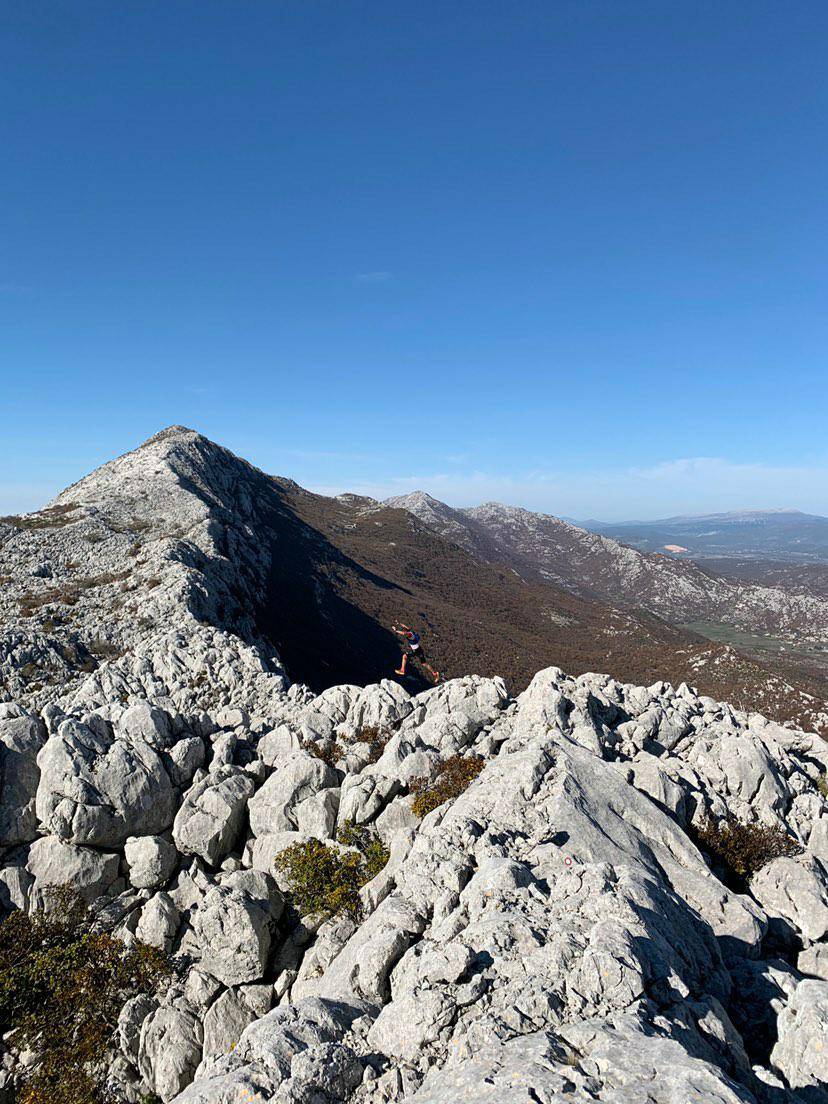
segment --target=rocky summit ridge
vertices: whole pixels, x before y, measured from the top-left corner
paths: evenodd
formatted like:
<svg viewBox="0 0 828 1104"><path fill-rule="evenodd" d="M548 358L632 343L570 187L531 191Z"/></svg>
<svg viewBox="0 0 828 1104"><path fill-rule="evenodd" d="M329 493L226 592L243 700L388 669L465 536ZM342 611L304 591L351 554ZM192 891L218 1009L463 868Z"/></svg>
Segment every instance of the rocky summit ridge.
<svg viewBox="0 0 828 1104"><path fill-rule="evenodd" d="M68 881L87 898L101 928L164 949L178 965L175 978L163 991L125 1004L107 1064L112 1099L137 1103L150 1093L177 1104L230 1104L240 1099L308 1104L462 1103L471 1091L486 1101L726 1102L824 1100L828 1001L828 808L824 795L828 744L680 688L626 686L600 675L570 679L555 668L541 672L517 699L508 698L501 680L468 676L412 697L396 683L334 687L316 696L297 686L276 696L263 673L272 710L256 718L234 705L190 715L172 708L169 692L97 702L99 687L71 708L48 704L39 714L9 702L0 707L0 899L5 909L41 907L51 887ZM314 838L331 845L344 824L367 825L388 847L389 863L361 889L362 914L319 919L297 916L274 860L287 846ZM697 846L699 827L728 819L780 828L798 843L791 854L771 860L737 889ZM412 808L412 785L452 756L481 759L483 769L465 792L419 819ZM8 1087L20 1073L17 1053L8 1050L0 1079ZM380 755L371 754L377 732L384 732Z"/></svg>
<svg viewBox="0 0 828 1104"><path fill-rule="evenodd" d="M495 505L460 512L421 494L383 504L357 495L331 498L307 492L290 480L271 477L191 429L172 427L69 487L41 511L0 520L0 697L41 706L68 697L92 672L108 694L168 684L178 707L218 706L232 696L255 714L264 669L276 694L289 678L319 690L338 683L377 682L395 669L399 652L389 624L398 618L424 626L440 669L450 677L472 671L505 677L515 693L541 668L555 664L576 674L602 669L625 682L690 681L704 692L806 729L828 725L828 671L820 658L828 628L828 602L824 597L725 580L688 565L649 555L546 516ZM678 621L722 614L739 623L816 642L804 659L793 647L777 654L769 664L732 646L703 638ZM233 651L233 662L214 669L214 639Z"/></svg>
<svg viewBox="0 0 828 1104"><path fill-rule="evenodd" d="M270 639L260 591L273 594L274 542L256 543L263 522L282 539L318 549L319 530L298 529L283 503L295 492L192 433L176 427L68 489L43 512L5 523L2 563L11 564L13 601L4 593L6 700L0 703L0 907L6 912L47 907L53 887L68 883L85 898L100 929L161 949L176 966L171 981L124 1004L105 1062L107 1091L117 1104L235 1104L247 1100L283 1104L467 1104L563 1104L571 1100L631 1104L814 1104L828 1099L828 744L818 736L702 695L685 683L638 685L591 672L571 678L558 667L544 668L517 694L499 678L469 674L416 694L391 680L331 686L319 693L289 680ZM359 890L360 909L329 915L303 914L278 854L314 839L341 854L354 853L341 830L357 826L377 836L387 851L385 866ZM710 832L735 824L787 837L785 851L738 872L715 851ZM426 811L415 797L456 760L474 766L467 789ZM6 1036L0 1056L0 1094L23 1082L33 1060ZM35 689L17 665L27 648L54 672ZM48 593L35 618L20 617L23 568L32 571L29 603ZM83 670L91 629L122 655L102 654ZM43 628L42 610L72 614L64 625ZM52 592L74 584L74 602L60 603ZM366 526L378 520L372 504L361 502Z"/></svg>

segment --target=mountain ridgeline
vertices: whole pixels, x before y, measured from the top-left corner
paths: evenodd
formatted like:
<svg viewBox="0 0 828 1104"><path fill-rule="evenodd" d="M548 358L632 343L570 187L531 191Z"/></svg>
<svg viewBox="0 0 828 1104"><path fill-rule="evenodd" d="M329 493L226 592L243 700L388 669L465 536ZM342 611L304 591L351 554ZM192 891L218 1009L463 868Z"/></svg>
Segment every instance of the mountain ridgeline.
<svg viewBox="0 0 828 1104"><path fill-rule="evenodd" d="M421 493L381 502L347 494L333 498L310 493L288 479L273 478L191 430L175 426L76 483L39 513L0 520L3 633L0 642L1 693L48 701L69 681L131 653L158 632L197 623L234 634L290 678L318 690L343 682L363 685L393 675L400 649L389 625L399 620L418 626L442 675L501 675L515 691L526 685L537 670L553 664L573 672L602 671L631 682L688 682L719 698L752 703L772 716L816 728L825 721L828 681L815 653L828 638L828 599L735 580L666 557L648 554L551 517L497 504L457 511ZM773 668L746 651L706 638L686 625L708 622L810 645L812 654L777 656Z"/></svg>
<svg viewBox="0 0 828 1104"><path fill-rule="evenodd" d="M571 1100L616 1104L826 1104L828 1052L828 742L815 730L826 717L816 666L792 673L681 627L681 619L726 616L794 638L809 617L814 649L826 613L817 596L726 577L639 551L558 520L497 504L457 511L420 493L386 503L348 495L329 499L265 474L195 432L175 426L74 484L41 511L0 521L0 1101L4 1104L265 1104L563 1104ZM447 680L431 687L393 674L400 655L391 621L416 623Z"/></svg>

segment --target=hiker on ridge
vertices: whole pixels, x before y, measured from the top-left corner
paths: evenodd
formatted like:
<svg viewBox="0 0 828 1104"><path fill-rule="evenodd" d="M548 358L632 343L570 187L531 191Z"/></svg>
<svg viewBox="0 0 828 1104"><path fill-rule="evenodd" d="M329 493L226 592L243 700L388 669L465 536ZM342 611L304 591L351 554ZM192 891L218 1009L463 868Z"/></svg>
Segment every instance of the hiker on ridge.
<svg viewBox="0 0 828 1104"><path fill-rule="evenodd" d="M409 657L415 659L429 674L432 680L436 685L440 680L440 673L431 666L426 660L419 634L404 623L396 624L391 626L393 632L403 638L409 649L403 651L401 667L395 670L398 675L405 676Z"/></svg>

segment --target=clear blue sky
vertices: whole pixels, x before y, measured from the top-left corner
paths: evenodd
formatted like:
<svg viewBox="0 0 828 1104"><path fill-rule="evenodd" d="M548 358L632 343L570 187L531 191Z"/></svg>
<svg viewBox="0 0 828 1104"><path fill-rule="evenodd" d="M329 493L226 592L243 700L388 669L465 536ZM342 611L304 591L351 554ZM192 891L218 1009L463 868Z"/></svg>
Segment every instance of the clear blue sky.
<svg viewBox="0 0 828 1104"><path fill-rule="evenodd" d="M0 512L37 506L63 485L172 422L191 425L266 468L317 488L392 493L420 486L460 504L496 497L573 516L657 516L680 511L790 505L828 514L828 273L828 76L828 5L822 0L673 0L461 0L455 3L337 0L35 0L5 7L0 28L0 405Z"/></svg>

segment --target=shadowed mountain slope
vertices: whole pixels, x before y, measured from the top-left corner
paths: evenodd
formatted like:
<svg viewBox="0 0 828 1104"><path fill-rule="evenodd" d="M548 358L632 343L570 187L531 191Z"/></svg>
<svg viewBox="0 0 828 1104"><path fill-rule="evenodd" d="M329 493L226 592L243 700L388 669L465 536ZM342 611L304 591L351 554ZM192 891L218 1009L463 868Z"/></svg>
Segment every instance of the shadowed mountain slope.
<svg viewBox="0 0 828 1104"><path fill-rule="evenodd" d="M343 682L364 684L392 675L400 650L389 626L397 619L419 627L432 660L448 677L474 673L503 676L514 690L522 688L539 668L554 664L576 673L597 669L632 682L688 681L721 698L750 702L778 717L817 725L825 697L814 684L774 675L731 648L709 642L623 600L615 604L586 591L578 594L507 556L502 546L462 547L455 532L436 532L432 523L398 507L351 496L331 498L310 493L289 480L272 478L192 430L174 426L68 488L45 511L0 522L1 695L51 701L70 680L138 649L162 632L199 625L235 634L272 668L317 689ZM469 524L482 535L482 519L472 510Z"/></svg>

